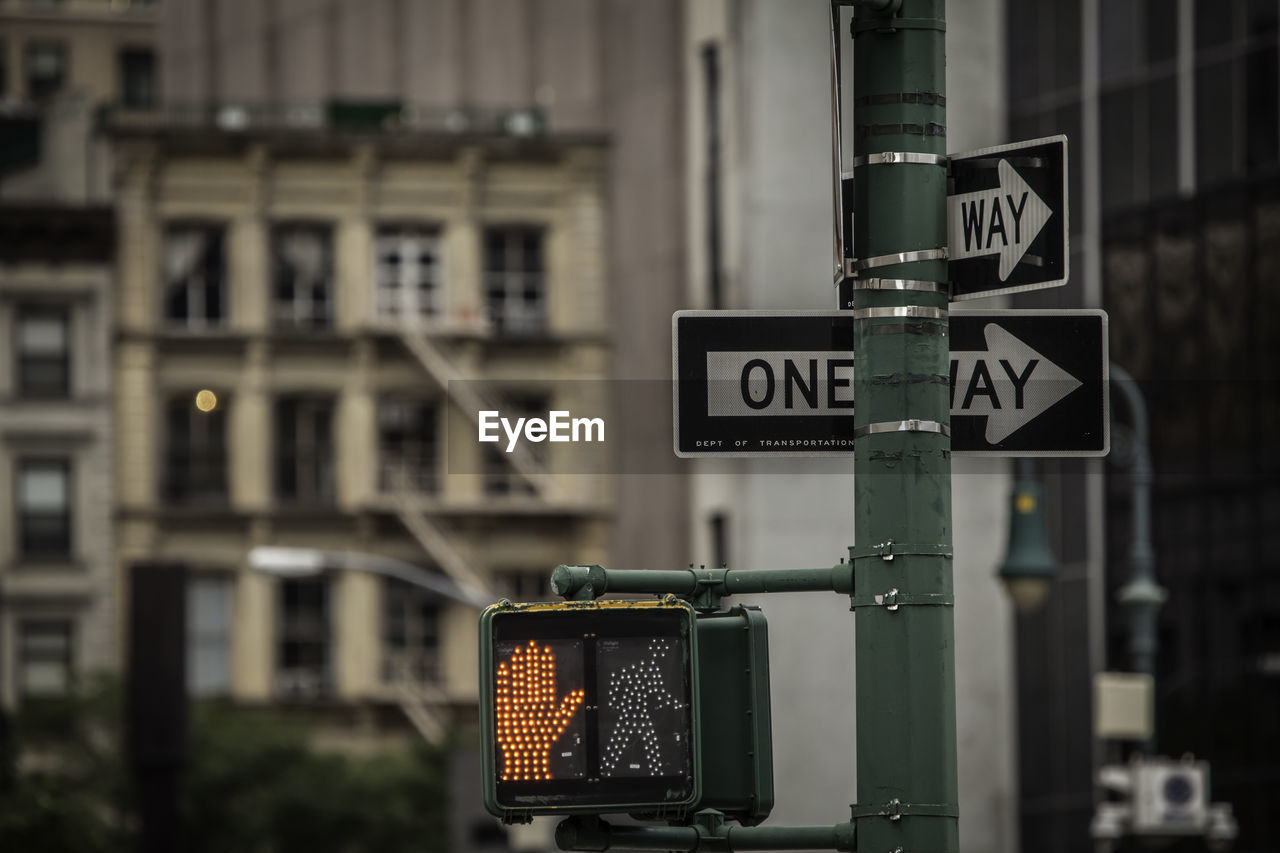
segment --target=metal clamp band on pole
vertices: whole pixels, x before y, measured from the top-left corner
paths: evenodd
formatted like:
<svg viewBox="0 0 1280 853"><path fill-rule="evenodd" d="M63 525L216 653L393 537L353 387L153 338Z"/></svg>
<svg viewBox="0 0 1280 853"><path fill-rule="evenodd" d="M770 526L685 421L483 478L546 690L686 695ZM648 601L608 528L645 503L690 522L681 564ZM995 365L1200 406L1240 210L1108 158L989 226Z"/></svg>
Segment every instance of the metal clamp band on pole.
<svg viewBox="0 0 1280 853"><path fill-rule="evenodd" d="M881 152L853 157L852 164L854 168L868 165L886 165L907 164L930 165L947 167L949 163L949 156L920 152Z"/></svg>
<svg viewBox="0 0 1280 853"><path fill-rule="evenodd" d="M878 558L890 563L896 556L941 556L947 558L953 557L953 547L948 544L924 544L896 543L891 540L876 545L859 547L855 546L849 548L849 557L851 562L861 559Z"/></svg>
<svg viewBox="0 0 1280 853"><path fill-rule="evenodd" d="M862 259L851 259L846 263L851 275L863 270L886 266L920 261L941 260L947 260L949 256L948 250L945 246L940 248L910 251L889 254Z"/></svg>
<svg viewBox="0 0 1280 853"><path fill-rule="evenodd" d="M954 606L954 599L952 595L944 594L903 593L894 588L885 593L851 595L851 608L855 610L868 607L882 607L891 612L898 610L900 606Z"/></svg>
<svg viewBox="0 0 1280 853"><path fill-rule="evenodd" d="M903 816L919 815L924 816L958 817L959 813L958 805L953 803L926 803L922 804L904 803L894 799L880 806L855 804L851 808L851 814L852 818L877 817L886 817L895 821Z"/></svg>
<svg viewBox="0 0 1280 853"><path fill-rule="evenodd" d="M850 284L853 290L888 290L922 292L950 293L950 283L918 280L873 277L862 279L851 279ZM839 285L840 281L838 279L835 285Z"/></svg>
<svg viewBox="0 0 1280 853"><path fill-rule="evenodd" d="M878 319L926 319L943 320L948 318L948 310L927 306L907 305L909 306L880 307L857 309L852 311L855 320Z"/></svg>
<svg viewBox="0 0 1280 853"><path fill-rule="evenodd" d="M907 420L874 423L855 428L853 437L856 439L875 434L898 432L914 432L935 433L950 437L950 431L949 426L935 421L915 419L905 419Z"/></svg>
<svg viewBox="0 0 1280 853"><path fill-rule="evenodd" d="M945 20L932 18L906 17L869 17L867 18L855 18L851 23L851 35L855 38L863 32L878 30L903 30L907 29L920 30L932 30L940 32L946 32L946 25Z"/></svg>

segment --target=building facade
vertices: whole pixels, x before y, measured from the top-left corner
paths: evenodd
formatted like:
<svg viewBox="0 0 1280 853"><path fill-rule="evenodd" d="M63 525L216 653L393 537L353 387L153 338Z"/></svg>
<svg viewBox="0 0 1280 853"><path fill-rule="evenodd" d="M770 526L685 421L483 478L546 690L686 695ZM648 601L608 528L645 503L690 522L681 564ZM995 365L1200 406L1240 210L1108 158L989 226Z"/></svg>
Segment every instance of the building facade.
<svg viewBox="0 0 1280 853"><path fill-rule="evenodd" d="M303 700L352 710L397 703L415 718L443 697L464 729L473 724L476 689L475 608L420 598L364 572L332 571L315 582L269 578L248 568L247 550L263 543L387 555L511 599L546 599L549 570L561 562L589 562L624 568L688 564L686 475L670 461L669 321L684 298L679 66L680 3L675 0L431 0L424 2L172 0L160 12L160 59L165 109L151 116L123 111L114 117L122 235L118 409L131 426L116 452L131 463L117 485L122 517L118 567L153 559L184 559L197 568L189 611L189 667L197 684L248 701ZM512 469L505 454L482 451L472 418L483 400L513 416L562 410L604 416L607 448L585 457L574 445L542 445ZM462 749L452 764L453 850L503 841L480 805L477 751ZM415 700L387 687L389 661L400 648L410 663L430 651L435 667ZM543 827L512 844L551 846ZM203 389L220 401L207 413L194 404Z"/></svg>
<svg viewBox="0 0 1280 853"><path fill-rule="evenodd" d="M137 107L155 105L160 94L156 44L158 8L154 0L69 0L53 3L6 0L0 4L0 124L4 129L0 152L0 201L9 202L104 204L109 201L110 167L105 148L94 132L94 111L103 104L122 103Z"/></svg>
<svg viewBox="0 0 1280 853"><path fill-rule="evenodd" d="M1072 279L1066 288L1017 298L1025 307L1098 306L1110 312L1112 360L1136 378L1148 405L1152 461L1151 540L1156 577L1169 595L1158 614L1153 752L1177 758L1189 752L1211 764L1212 800L1230 803L1240 827L1236 851L1274 850L1280 833L1272 804L1279 798L1275 724L1277 623L1275 456L1265 438L1275 421L1274 290L1275 178L1280 162L1280 118L1277 11L1273 4L1240 2L1111 3L1041 1L1008 5L1009 125L1013 139L1063 132L1071 139ZM1133 667L1129 613L1117 595L1129 578L1133 503L1127 435L1133 416L1114 392L1113 452L1105 463L1044 463L1041 468L1053 504L1051 534L1064 565L1045 613L1019 621L1018 633L1021 828L1028 850L1093 850L1088 828L1097 800L1107 795L1094 783L1099 766L1127 758L1135 744L1095 741L1090 724L1092 674ZM1197 838L1184 849L1204 849Z"/></svg>
<svg viewBox="0 0 1280 853"><path fill-rule="evenodd" d="M149 559L184 561L199 571L191 586L191 679L198 692L221 692L239 700L332 699L348 702L394 699L397 679L442 690L450 705L466 708L475 698L474 607L437 601L400 583L355 571L313 579L273 580L248 566L249 549L269 545L378 554L429 568L496 597L544 598L548 567L564 561L606 562L611 498L606 482L592 475L565 475L555 446L523 473L476 442L475 388L500 411L600 411L607 367L602 230L601 146L598 141L326 133L278 131L209 138L200 128L173 128L159 115L152 127L117 125L122 278L116 355L121 568Z"/></svg>
<svg viewBox="0 0 1280 853"><path fill-rule="evenodd" d="M0 626L0 713L30 700L64 695L93 672L118 668L117 599L114 576L112 373L110 367L116 274L114 214L109 204L110 169L104 148L94 135L93 117L98 106L119 101L142 105L156 101L155 33L158 16L152 3L82 1L51 4L8 0L0 5L0 342Z"/></svg>
<svg viewBox="0 0 1280 853"><path fill-rule="evenodd" d="M28 700L59 696L70 691L81 674L115 666L115 594L109 554L113 540L109 341L114 276L113 216L108 208L0 207L0 357L0 519L0 665L0 706L10 709Z"/></svg>

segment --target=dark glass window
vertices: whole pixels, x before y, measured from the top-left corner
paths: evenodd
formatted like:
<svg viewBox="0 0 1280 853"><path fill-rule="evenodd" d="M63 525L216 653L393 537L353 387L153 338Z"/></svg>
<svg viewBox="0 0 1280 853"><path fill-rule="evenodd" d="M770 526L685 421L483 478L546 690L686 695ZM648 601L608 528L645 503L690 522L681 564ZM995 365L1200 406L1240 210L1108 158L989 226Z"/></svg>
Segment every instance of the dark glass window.
<svg viewBox="0 0 1280 853"><path fill-rule="evenodd" d="M224 323L226 290L223 230L221 226L194 224L170 225L165 231L163 257L164 313L166 322L194 329L221 327Z"/></svg>
<svg viewBox="0 0 1280 853"><path fill-rule="evenodd" d="M1273 34L1270 44L1249 53L1245 59L1245 169L1250 173L1276 164L1280 156L1280 89L1277 82L1280 77L1280 63Z"/></svg>
<svg viewBox="0 0 1280 853"><path fill-rule="evenodd" d="M71 483L70 462L64 458L30 458L21 460L18 465L17 501L18 517L17 525L20 553L23 560L65 560L71 556Z"/></svg>
<svg viewBox="0 0 1280 853"><path fill-rule="evenodd" d="M196 405L196 395L184 395L169 399L166 408L166 445L162 492L165 501L175 504L200 504L225 505L228 497L226 468L227 464L225 403L217 401L207 411Z"/></svg>
<svg viewBox="0 0 1280 853"><path fill-rule="evenodd" d="M304 330L331 328L333 320L332 298L332 230L322 225L293 224L276 227L273 237L273 317L277 328Z"/></svg>
<svg viewBox="0 0 1280 853"><path fill-rule="evenodd" d="M1099 42L1100 78L1104 87L1109 81L1129 79L1133 76L1144 61L1141 49L1141 25L1139 5L1130 0L1119 0L1100 4L1098 8L1099 20Z"/></svg>
<svg viewBox="0 0 1280 853"><path fill-rule="evenodd" d="M1102 203L1105 211L1134 204L1140 194L1136 185L1135 154L1140 145L1138 114L1134 104L1143 95L1143 86L1119 88L1101 97L1100 106L1101 138L1102 142L1101 175Z"/></svg>
<svg viewBox="0 0 1280 853"><path fill-rule="evenodd" d="M438 452L437 433L438 412L434 405L425 401L406 399L389 399L381 402L378 413L379 469L379 489L384 492L433 492L437 489L436 461Z"/></svg>
<svg viewBox="0 0 1280 853"><path fill-rule="evenodd" d="M1178 27L1176 9L1166 0L1146 0L1146 50L1148 63L1155 64L1175 60L1178 51L1177 36Z"/></svg>
<svg viewBox="0 0 1280 853"><path fill-rule="evenodd" d="M278 400L276 406L276 436L277 494L280 500L289 502L331 504L335 496L334 477L333 404L331 399L311 397L285 397Z"/></svg>
<svg viewBox="0 0 1280 853"><path fill-rule="evenodd" d="M25 699L52 698L66 695L71 687L73 659L73 630L71 621L63 619L25 620L20 623L18 631L19 691Z"/></svg>
<svg viewBox="0 0 1280 853"><path fill-rule="evenodd" d="M540 229L525 227L486 228L484 239L485 298L488 317L495 334L526 334L542 332L545 327L545 281L543 254L543 234Z"/></svg>
<svg viewBox="0 0 1280 853"><path fill-rule="evenodd" d="M64 307L19 307L16 313L17 328L15 337L18 395L30 398L66 398L70 392L69 315Z"/></svg>
<svg viewBox="0 0 1280 853"><path fill-rule="evenodd" d="M155 52L147 48L125 48L119 54L121 101L125 106L142 108L155 106L158 100Z"/></svg>
<svg viewBox="0 0 1280 853"><path fill-rule="evenodd" d="M1176 78L1171 74L1151 81L1146 92L1148 140L1145 151L1149 175L1149 196L1152 201L1173 198L1178 192L1178 160L1179 156L1177 86ZM1142 162L1144 152L1141 148L1138 152L1138 163Z"/></svg>
<svg viewBox="0 0 1280 853"><path fill-rule="evenodd" d="M1236 62L1230 60L1200 66L1196 72L1196 140L1197 182L1207 187L1233 178L1236 170L1236 149L1239 139L1239 118L1237 114L1235 73Z"/></svg>
<svg viewBox="0 0 1280 853"><path fill-rule="evenodd" d="M1228 43L1234 37L1234 23L1236 0L1195 0L1195 42L1197 51L1201 51Z"/></svg>
<svg viewBox="0 0 1280 853"><path fill-rule="evenodd" d="M66 83L67 69L67 50L65 44L58 42L28 42L26 46L26 67L27 95L33 101L40 102L48 99L60 91Z"/></svg>
<svg viewBox="0 0 1280 853"><path fill-rule="evenodd" d="M1082 72L1081 49L1082 11L1084 5L1074 0L1053 0L1053 13L1047 32L1042 26L1040 44L1048 47L1053 60L1053 78L1056 88L1060 91L1078 89Z"/></svg>
<svg viewBox="0 0 1280 853"><path fill-rule="evenodd" d="M331 688L330 669L330 593L328 580L323 579L285 580L280 583L280 618L278 622L278 652L277 691L282 698L317 698L328 694Z"/></svg>
<svg viewBox="0 0 1280 853"><path fill-rule="evenodd" d="M387 579L383 587L383 681L389 683L425 684L435 682L439 677L440 619L439 605L434 595L423 589L398 580Z"/></svg>
<svg viewBox="0 0 1280 853"><path fill-rule="evenodd" d="M1036 97L1040 92L1039 58L1040 48L1038 29L1039 5L1033 2L1015 2L1007 5L1007 32L1006 43L1009 55L1010 72L1006 77L1010 100L1014 104Z"/></svg>

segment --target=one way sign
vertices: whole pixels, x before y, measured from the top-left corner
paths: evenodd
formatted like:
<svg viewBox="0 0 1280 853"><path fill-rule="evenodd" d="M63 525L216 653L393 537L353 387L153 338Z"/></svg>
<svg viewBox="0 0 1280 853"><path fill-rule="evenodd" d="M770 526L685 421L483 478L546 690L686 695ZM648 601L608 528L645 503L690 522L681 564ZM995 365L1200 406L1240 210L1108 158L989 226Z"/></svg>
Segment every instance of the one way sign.
<svg viewBox="0 0 1280 853"><path fill-rule="evenodd" d="M678 456L841 456L853 451L855 354L852 312L793 312L785 314L714 311L681 311L673 317L675 450ZM1096 456L1109 452L1107 317L1100 310L953 312L950 317L950 423L952 452L967 455L1030 456Z"/></svg>
<svg viewBox="0 0 1280 853"><path fill-rule="evenodd" d="M1109 450L1107 315L1101 310L1078 310L1008 310L977 313L953 312L950 318L951 433L953 451L975 455L1026 456L1104 456Z"/></svg>
<svg viewBox="0 0 1280 853"><path fill-rule="evenodd" d="M1069 275L1069 222L1067 199L1067 137L1059 136L1000 146L951 156L948 202L949 269L953 301L1062 285Z"/></svg>

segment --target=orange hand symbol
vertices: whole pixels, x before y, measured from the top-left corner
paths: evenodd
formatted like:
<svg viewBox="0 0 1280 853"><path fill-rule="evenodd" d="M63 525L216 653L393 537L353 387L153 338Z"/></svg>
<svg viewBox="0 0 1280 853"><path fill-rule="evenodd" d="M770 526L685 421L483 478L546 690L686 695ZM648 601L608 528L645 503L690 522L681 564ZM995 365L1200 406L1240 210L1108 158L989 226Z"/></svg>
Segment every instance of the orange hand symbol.
<svg viewBox="0 0 1280 853"><path fill-rule="evenodd" d="M540 651L536 642L531 640L526 646L516 646L509 666L504 662L498 663L495 695L497 740L503 755L502 781L551 780L549 761L551 745L562 735L584 697L583 689L573 690L556 705L556 684L555 659L550 647L544 646Z"/></svg>

